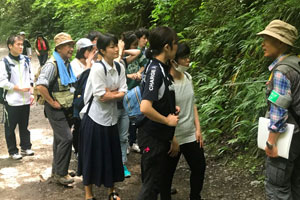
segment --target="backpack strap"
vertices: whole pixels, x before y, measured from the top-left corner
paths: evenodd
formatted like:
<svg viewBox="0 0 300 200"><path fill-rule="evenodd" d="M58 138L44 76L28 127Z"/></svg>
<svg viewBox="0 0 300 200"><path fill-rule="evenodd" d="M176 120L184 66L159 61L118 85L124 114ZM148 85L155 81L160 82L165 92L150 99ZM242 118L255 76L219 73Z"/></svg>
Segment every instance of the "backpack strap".
<svg viewBox="0 0 300 200"><path fill-rule="evenodd" d="M102 61L102 60L98 61L95 63L99 63L103 66L104 70L105 76L107 76L107 70L103 62Z"/></svg>
<svg viewBox="0 0 300 200"><path fill-rule="evenodd" d="M117 71L119 76L120 76L121 71L121 67L119 63L115 61L114 62L114 63L116 66ZM107 76L107 70L103 62L102 61L102 60L98 61L95 63L100 63L103 67L104 68L105 76Z"/></svg>
<svg viewBox="0 0 300 200"><path fill-rule="evenodd" d="M11 74L11 67L12 63L11 65L6 57L4 59L3 57L4 64L5 62L5 67L8 75L8 79L10 82Z"/></svg>
<svg viewBox="0 0 300 200"><path fill-rule="evenodd" d="M114 61L114 63L116 66L117 71L119 76L120 76L121 70L120 64L118 62Z"/></svg>
<svg viewBox="0 0 300 200"><path fill-rule="evenodd" d="M191 77L190 76L187 72L184 72L184 74L187 78L189 81Z"/></svg>

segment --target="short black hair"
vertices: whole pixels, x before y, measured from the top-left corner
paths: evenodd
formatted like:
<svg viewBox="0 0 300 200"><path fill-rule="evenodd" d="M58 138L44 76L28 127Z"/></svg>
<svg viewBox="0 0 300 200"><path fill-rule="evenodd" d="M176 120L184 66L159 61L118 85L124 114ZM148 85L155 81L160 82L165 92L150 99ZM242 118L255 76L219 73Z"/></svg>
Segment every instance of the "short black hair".
<svg viewBox="0 0 300 200"><path fill-rule="evenodd" d="M8 37L7 42L7 46L8 50L10 50L9 47L9 45L13 45L15 43L16 39L24 41L23 40L23 39L21 35L12 35Z"/></svg>
<svg viewBox="0 0 300 200"><path fill-rule="evenodd" d="M178 40L177 34L176 33L172 28L164 26L161 26L154 29L150 32L149 38L149 42L150 46L149 47L146 51L146 56L148 59L152 59L153 57L158 55L162 52L165 45L168 44L172 49L173 47L173 41L177 42Z"/></svg>
<svg viewBox="0 0 300 200"><path fill-rule="evenodd" d="M145 35L147 39L149 36L149 31L145 28L141 28L137 30L136 29L135 33L138 39L139 39L144 35Z"/></svg>
<svg viewBox="0 0 300 200"><path fill-rule="evenodd" d="M106 47L108 47L112 41L114 45L117 45L118 44L118 40L116 36L112 34L108 33L106 34L100 34L98 39L97 42L97 49L99 50L99 54L103 56L100 50L103 49L101 50L106 50Z"/></svg>
<svg viewBox="0 0 300 200"><path fill-rule="evenodd" d="M84 48L79 49L76 53L76 56L74 56L78 59L85 58L84 55L85 52L87 51L91 51L93 48L93 46L89 46Z"/></svg>
<svg viewBox="0 0 300 200"><path fill-rule="evenodd" d="M98 31L90 31L86 37L87 38L91 40L92 41L96 38L100 38L98 37L102 34Z"/></svg>
<svg viewBox="0 0 300 200"><path fill-rule="evenodd" d="M124 36L122 37L125 44L125 48L124 46L125 49L130 49L131 44L137 40L138 38L134 32L132 31L126 31L128 32L124 32L122 35Z"/></svg>
<svg viewBox="0 0 300 200"><path fill-rule="evenodd" d="M178 61L179 58L182 58L189 55L190 53L190 49L188 45L186 44L188 43L178 43L178 47L175 58L175 61Z"/></svg>

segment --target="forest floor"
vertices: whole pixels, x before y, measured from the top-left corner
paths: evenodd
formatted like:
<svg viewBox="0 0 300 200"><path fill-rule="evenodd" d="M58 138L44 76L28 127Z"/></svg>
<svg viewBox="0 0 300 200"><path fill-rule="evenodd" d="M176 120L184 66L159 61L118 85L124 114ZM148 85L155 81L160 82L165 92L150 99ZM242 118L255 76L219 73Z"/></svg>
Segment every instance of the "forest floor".
<svg viewBox="0 0 300 200"><path fill-rule="evenodd" d="M52 146L53 136L51 127L43 113L43 106L37 105L33 105L31 108L29 127L31 134L32 149L35 151L35 155L26 157L18 161L12 160L8 156L4 133L3 124L0 125L0 200L37 200L41 199L46 200L80 200L84 199L84 191L81 177L75 177L75 183L69 187L65 187L52 182L50 177L51 173L52 153ZM206 151L207 166L204 187L202 191L202 198L206 200L261 200L265 199L263 184L257 181L255 177L248 171L226 165L225 159L215 159ZM132 176L121 183L116 184L117 190L123 200L135 200L141 186L140 165L140 159L141 155L133 152L128 155L128 168L131 172ZM184 159L185 158L181 158L173 181L173 185L179 192L171 197L174 200L187 200L189 193L189 168ZM107 199L107 192L105 188L101 187L99 188L95 187L94 190L95 195L98 200L103 200ZM7 47L3 45L0 48L0 58L4 57L7 53ZM73 156L70 165L70 169L75 170L77 163ZM38 66L38 61L35 55L32 60L34 68ZM18 130L16 129L17 144L19 144ZM2 105L0 105L1 112L0 113L2 120Z"/></svg>

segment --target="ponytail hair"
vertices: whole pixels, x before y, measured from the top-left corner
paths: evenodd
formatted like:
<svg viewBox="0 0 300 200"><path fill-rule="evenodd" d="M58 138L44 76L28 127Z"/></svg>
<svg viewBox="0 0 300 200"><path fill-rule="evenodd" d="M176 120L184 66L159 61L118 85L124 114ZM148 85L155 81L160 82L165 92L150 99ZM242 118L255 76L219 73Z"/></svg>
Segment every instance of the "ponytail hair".
<svg viewBox="0 0 300 200"><path fill-rule="evenodd" d="M146 51L146 57L149 59L151 59L156 56L162 53L164 47L167 43L172 49L173 45L173 41L177 41L178 40L176 32L171 28L169 27L161 26L154 29L150 32L149 38L149 42L150 46Z"/></svg>

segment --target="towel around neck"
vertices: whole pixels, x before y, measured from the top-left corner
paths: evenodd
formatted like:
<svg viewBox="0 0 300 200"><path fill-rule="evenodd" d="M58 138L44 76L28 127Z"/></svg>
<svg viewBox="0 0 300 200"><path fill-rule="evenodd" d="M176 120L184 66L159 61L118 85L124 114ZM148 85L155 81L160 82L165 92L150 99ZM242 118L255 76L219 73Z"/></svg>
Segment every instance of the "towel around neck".
<svg viewBox="0 0 300 200"><path fill-rule="evenodd" d="M65 63L64 61L61 57L58 52L54 51L53 54L54 57L57 62L58 69L61 82L62 85L66 86L72 83L75 83L76 79L75 75L74 74L70 65L69 63L68 69L66 65L65 67ZM69 73L68 71L69 69Z"/></svg>

